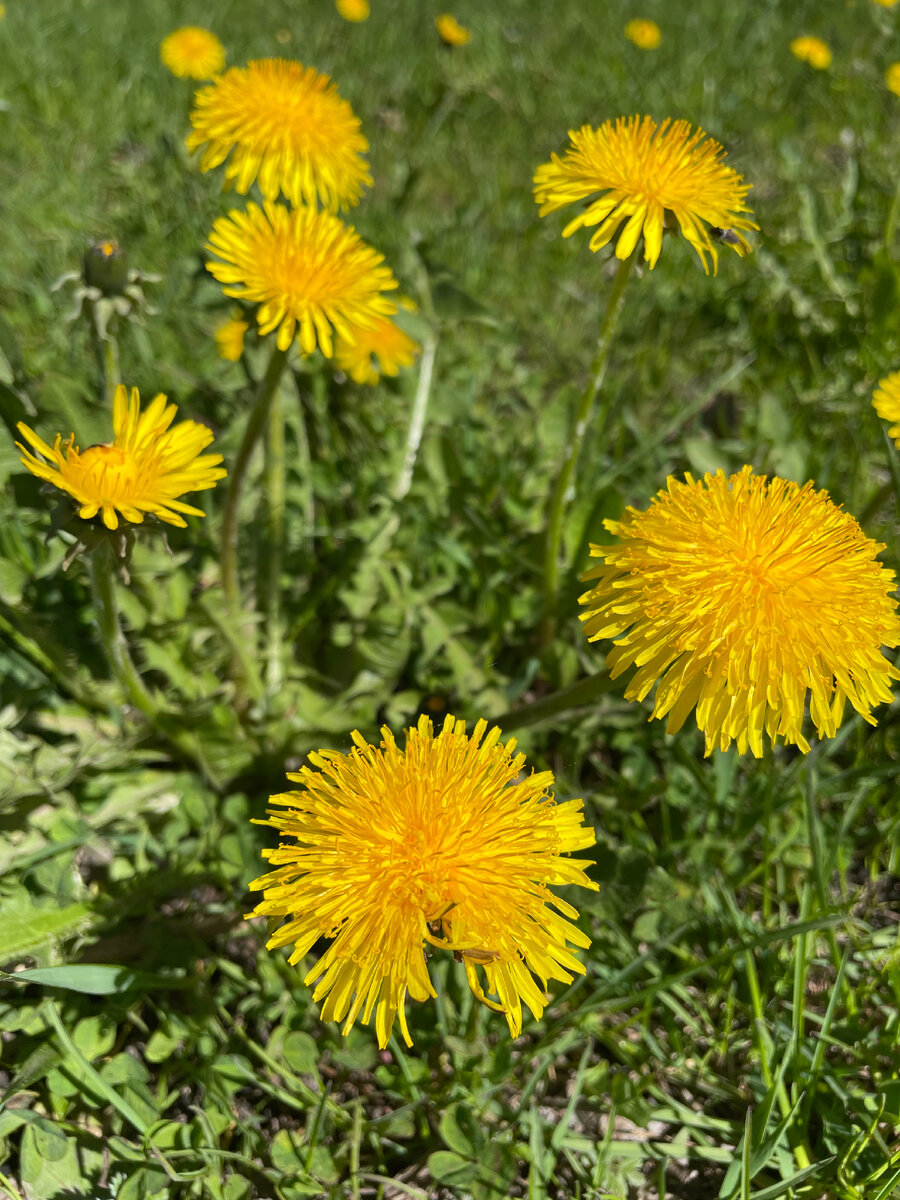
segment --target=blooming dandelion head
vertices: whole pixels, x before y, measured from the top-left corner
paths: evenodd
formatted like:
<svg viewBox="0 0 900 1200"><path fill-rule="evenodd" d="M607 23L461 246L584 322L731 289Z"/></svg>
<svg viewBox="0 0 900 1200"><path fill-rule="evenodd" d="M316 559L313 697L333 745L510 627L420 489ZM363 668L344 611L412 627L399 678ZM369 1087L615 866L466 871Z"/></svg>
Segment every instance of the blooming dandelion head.
<svg viewBox="0 0 900 1200"><path fill-rule="evenodd" d="M237 318L231 318L217 328L215 332L215 339L220 356L225 360L236 362L240 360L243 353L245 336L249 326L246 322Z"/></svg>
<svg viewBox="0 0 900 1200"><path fill-rule="evenodd" d="M895 95L900 96L900 62L894 62L886 69L884 77L887 88Z"/></svg>
<svg viewBox="0 0 900 1200"><path fill-rule="evenodd" d="M625 27L625 36L638 48L647 50L659 48L661 40L661 32L657 23L651 20L637 18L629 21Z"/></svg>
<svg viewBox="0 0 900 1200"><path fill-rule="evenodd" d="M379 1046L386 1046L396 1018L407 1044L411 1044L404 999L424 1000L434 995L425 955L433 949L450 950L462 961L470 987L478 998L505 1015L513 1037L521 1032L523 1002L538 1019L547 1003L544 993L550 979L568 982L584 969L569 947L588 947L590 941L572 922L578 912L551 890L552 886L575 884L597 890L585 875L586 862L566 855L594 844L594 831L584 826L581 800L557 803L550 793L551 772L523 774L524 757L481 720L467 737L464 723L448 716L436 737L431 720L422 716L401 749L386 727L379 748L353 733L354 749L348 754L324 750L310 756L310 765L290 777L304 789L275 796L266 823L278 831L281 845L263 852L273 870L249 885L264 894L254 913L270 918L269 948L292 945L290 963L299 963L320 938L332 939L326 951L305 975L307 985L317 981L312 999L323 1000L321 1019L342 1021L345 1035L357 1019L367 1024L374 1013Z"/></svg>
<svg viewBox="0 0 900 1200"><path fill-rule="evenodd" d="M199 27L188 26L176 30L164 39L160 47L160 59L174 76L202 81L211 79L222 71L225 65L225 52L222 44L216 36L207 30Z"/></svg>
<svg viewBox="0 0 900 1200"><path fill-rule="evenodd" d="M141 523L147 513L171 525L185 527L183 514L204 516L203 511L178 499L189 492L211 488L225 475L221 456L199 454L212 440L213 434L207 427L188 419L172 425L177 409L160 393L142 414L137 388L129 394L121 384L116 391L113 417L114 441L79 450L72 435L64 442L58 433L52 448L22 422L17 428L33 450L18 443L24 465L35 475L69 494L78 506L78 516L89 521L100 513L105 527L117 530L120 516L129 523Z"/></svg>
<svg viewBox="0 0 900 1200"><path fill-rule="evenodd" d="M758 228L745 214L750 213L744 202L750 187L736 171L724 164L725 150L700 129L693 130L688 122L665 120L659 126L649 117L633 116L570 132L570 147L562 157L553 154L551 161L538 167L534 177L534 193L542 216L588 199L590 203L563 229L566 238L580 228L596 228L589 242L594 252L616 239L615 252L618 259L628 259L643 236L645 260L652 269L660 255L664 228L677 222L680 231L697 252L708 274L707 256L711 257L714 273L718 264L717 243L729 245L741 256L751 249L740 231Z"/></svg>
<svg viewBox="0 0 900 1200"><path fill-rule="evenodd" d="M360 131L360 122L328 76L284 58L251 62L246 68L231 68L207 87L197 90L187 145L193 151L205 146L199 164L204 172L225 163L226 182L245 195L256 180L265 199L276 200L281 193L295 205L321 205L332 210L349 208L358 202L364 189L372 183L365 156L369 144Z"/></svg>
<svg viewBox="0 0 900 1200"><path fill-rule="evenodd" d="M802 36L790 41L790 52L799 60L818 70L826 70L832 62L832 54L828 45L822 40L814 36Z"/></svg>
<svg viewBox="0 0 900 1200"><path fill-rule="evenodd" d="M458 47L470 43L472 36L470 30L461 24L452 14L442 13L435 17L435 26L440 37L445 44L452 47Z"/></svg>
<svg viewBox="0 0 900 1200"><path fill-rule="evenodd" d="M367 20L370 14L370 7L369 0L336 0L336 8L340 16L350 22L358 23Z"/></svg>
<svg viewBox="0 0 900 1200"><path fill-rule="evenodd" d="M890 682L900 676L880 650L900 644L900 624L892 594L896 577L875 559L884 547L867 538L853 517L833 504L826 493L775 477L770 480L745 467L737 475L672 478L644 512L629 508L623 520L604 522L619 542L590 549L603 562L582 577L592 585L582 597L584 628L590 640L615 639L606 663L613 679L632 666L637 668L624 695L641 701L658 681L652 717L668 717L668 732L677 732L693 708L706 740L706 754L736 742L740 753L763 754L763 734L809 750L802 729L807 698L811 720L820 737L834 737L847 702L872 725L871 706L891 700Z"/></svg>
<svg viewBox="0 0 900 1200"><path fill-rule="evenodd" d="M879 417L884 420L893 423L888 430L889 436L895 440L895 445L900 449L900 371L889 374L879 382L873 393L873 405Z"/></svg>
<svg viewBox="0 0 900 1200"><path fill-rule="evenodd" d="M297 335L304 354L312 353L318 346L328 358L333 354L333 331L352 342L354 327L370 328L396 311L396 303L383 294L398 285L382 256L362 240L354 229L329 212L303 207L293 210L267 202L263 209L251 202L245 211L234 210L215 222L207 248L221 260L208 262L207 268L222 285L225 294L258 305L257 320L262 337L277 329L277 346L285 351Z"/></svg>
<svg viewBox="0 0 900 1200"><path fill-rule="evenodd" d="M335 365L358 384L376 385L381 375L397 376L401 368L411 366L420 349L417 343L394 322L388 319L383 319L370 329L357 327L352 330L353 342L339 336L335 341L334 350Z"/></svg>

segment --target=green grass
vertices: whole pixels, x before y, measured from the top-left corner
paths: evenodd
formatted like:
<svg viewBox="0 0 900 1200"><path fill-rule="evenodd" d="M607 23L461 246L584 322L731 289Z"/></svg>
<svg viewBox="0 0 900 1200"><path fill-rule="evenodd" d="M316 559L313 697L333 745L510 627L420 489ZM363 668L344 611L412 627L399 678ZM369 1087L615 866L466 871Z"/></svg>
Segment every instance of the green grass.
<svg viewBox="0 0 900 1200"><path fill-rule="evenodd" d="M900 13L871 3L717 3L459 2L474 41L454 54L437 45L433 4L376 0L368 23L347 25L325 0L188 5L9 0L0 29L0 342L12 368L0 374L0 517L0 967L37 972L0 978L0 1192L19 1198L437 1197L657 1200L900 1197L898 707L881 708L874 729L854 718L805 757L781 748L760 762L703 751L692 720L676 738L600 679L603 648L586 644L575 617L587 542L628 503L644 507L669 473L753 467L827 488L899 562L897 466L869 401L874 380L900 365L895 202L900 106L881 81L897 47ZM117 236L135 266L163 277L145 289L157 312L120 334L123 379L210 422L226 461L235 454L252 395L241 368L218 359L211 333L231 308L201 264L212 220L236 202L182 153L190 90L158 65L158 41L184 22L205 23L224 39L231 62L288 53L331 73L364 122L376 184L351 219L388 258L408 295L435 306L436 376L411 491L399 505L390 499L403 457L416 372L371 391L340 382L316 367L297 370L287 391L287 540L282 573L286 679L239 717L228 675L230 629L217 582L222 489L204 494L207 521L138 542L121 604L135 659L171 715L153 730L130 707L104 666L84 564L60 569L66 546L48 533L47 502L11 446L16 419L101 441L107 424L86 329L64 321L72 298L50 287L96 237ZM536 764L554 770L558 797L582 796L597 833L597 894L573 896L592 941L585 978L555 992L544 1018L511 1042L503 1019L474 1003L456 963L431 959L438 1001L408 1006L415 1047L378 1051L371 1029L322 1025L299 972L264 947L264 928L243 922L266 836L249 822L308 751L407 723L424 707L499 719ZM719 277L707 279L685 242L668 238L658 268L631 281L606 383L613 419L587 435L565 533L566 580L554 645L537 651L544 514L611 277L607 259L559 236L565 217L537 218L530 177L577 125L638 111L686 118L710 130L748 181L761 230L749 259L723 252ZM242 577L266 582L265 544L247 533L262 517L260 468L245 496ZM809 31L831 41L834 68L815 74L788 55L787 42ZM655 16L664 30L661 50L641 54L620 33L632 15Z"/></svg>

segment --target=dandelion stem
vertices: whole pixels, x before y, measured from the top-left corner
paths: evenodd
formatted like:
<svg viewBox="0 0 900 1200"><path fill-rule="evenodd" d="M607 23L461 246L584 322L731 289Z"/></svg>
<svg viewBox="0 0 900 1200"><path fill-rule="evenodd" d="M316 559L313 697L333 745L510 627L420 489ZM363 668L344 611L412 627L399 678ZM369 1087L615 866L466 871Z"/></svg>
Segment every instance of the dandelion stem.
<svg viewBox="0 0 900 1200"><path fill-rule="evenodd" d="M105 400L112 411L116 389L120 381L119 355L116 338L109 328L102 330L96 301L90 301L88 314L92 341L100 375Z"/></svg>
<svg viewBox="0 0 900 1200"><path fill-rule="evenodd" d="M594 404L603 384L611 347L623 304L624 290L635 258L633 254L619 263L601 323L589 381L579 400L563 463L550 498L544 560L543 609L540 637L541 648L546 649L553 639L559 574L559 560L566 506L574 487L577 462L585 433L592 415ZM596 422L596 428L602 429L608 416L609 404L608 399Z"/></svg>
<svg viewBox="0 0 900 1200"><path fill-rule="evenodd" d="M434 363L438 341L437 336L432 332L425 337L416 393L414 398L404 460L393 490L394 499L399 500L404 498L410 489L415 464L424 428L432 381Z"/></svg>
<svg viewBox="0 0 900 1200"><path fill-rule="evenodd" d="M231 468L226 497L221 536L221 569L226 608L230 617L236 618L241 607L237 557L239 508L242 489L253 452L264 431L270 407L287 358L287 351L274 347L264 378L260 382L255 403L247 422L237 456Z"/></svg>
<svg viewBox="0 0 900 1200"><path fill-rule="evenodd" d="M107 542L101 541L89 556L92 592L101 643L113 675L124 689L134 707L155 723L158 716L158 706L144 684L132 659L119 619L115 593L113 552Z"/></svg>
<svg viewBox="0 0 900 1200"><path fill-rule="evenodd" d="M270 694L277 693L282 677L282 626L281 581L285 520L285 440L284 413L276 387L268 414L265 469L267 509L266 574L266 684Z"/></svg>

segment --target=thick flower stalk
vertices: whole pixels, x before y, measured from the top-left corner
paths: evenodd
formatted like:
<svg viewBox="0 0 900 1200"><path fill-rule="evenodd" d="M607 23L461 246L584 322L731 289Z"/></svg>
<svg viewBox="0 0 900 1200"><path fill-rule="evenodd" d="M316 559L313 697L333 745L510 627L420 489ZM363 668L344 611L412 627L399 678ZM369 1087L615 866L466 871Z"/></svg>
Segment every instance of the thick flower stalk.
<svg viewBox="0 0 900 1200"><path fill-rule="evenodd" d="M740 753L763 754L763 735L809 750L803 731L805 705L819 737L834 737L847 703L873 725L872 706L891 701L891 682L900 675L880 650L900 644L900 624L892 595L896 576L876 560L883 546L865 537L854 517L838 508L821 489L755 474L746 466L738 474L670 479L644 513L629 507L623 520L604 523L618 541L612 545L591 545L591 554L603 561L582 577L592 585L582 597L584 628L590 640L615 639L606 663L613 679L633 665L637 669L624 693L629 700L642 700L658 683L652 717L668 717L667 731L677 732L693 708L706 740L706 754L736 743Z"/></svg>
<svg viewBox="0 0 900 1200"><path fill-rule="evenodd" d="M717 245L728 245L741 256L751 249L741 231L756 229L744 202L750 187L738 173L724 163L725 150L701 129L693 130L687 121L666 119L659 125L648 116L634 116L606 122L596 129L586 125L569 134L571 145L563 156L553 155L550 162L538 167L534 177L534 193L542 216L576 203L581 209L563 230L564 238L581 228L596 228L588 244L593 252L615 240L615 254L621 261L629 258L643 237L643 257L652 269L661 254L663 230L676 224L699 256L707 274L711 258L714 274L718 264Z"/></svg>
<svg viewBox="0 0 900 1200"><path fill-rule="evenodd" d="M291 945L290 963L299 963L322 937L332 941L304 978L315 985L314 1000L324 1000L321 1019L342 1021L345 1035L357 1019L367 1024L374 1013L379 1046L386 1046L396 1019L407 1043L412 1044L405 1009L406 995L420 1001L435 996L426 959L433 949L450 950L464 966L469 985L478 999L505 1015L513 1037L521 1032L523 1002L538 1019L546 1006L549 979L567 982L585 970L569 946L587 948L591 940L572 923L578 912L550 889L560 884L597 888L584 874L589 862L566 856L595 843L593 830L583 825L582 800L557 803L549 791L554 781L551 772L524 774L525 755L515 753L515 741L500 743L500 730L479 721L470 737L463 722L449 716L436 737L430 719L422 716L401 750L389 729L383 727L381 747L370 746L357 731L349 754L325 750L309 756L310 765L289 777L304 789L274 796L266 823L279 832L280 846L263 852L273 870L249 885L265 894L254 913L270 918L269 948Z"/></svg>
<svg viewBox="0 0 900 1200"><path fill-rule="evenodd" d="M59 433L51 447L23 422L17 428L33 450L18 443L24 465L35 475L70 495L76 503L78 516L88 521L100 514L104 525L112 531L119 527L119 518L136 525L148 514L173 526L185 527L184 514L204 517L203 511L178 499L188 492L212 488L226 475L220 454L204 455L200 453L214 438L209 427L187 419L173 425L177 407L166 403L166 395L158 394L142 414L138 389L119 386L114 395L113 442L91 445L81 452L72 433L64 443Z"/></svg>
<svg viewBox="0 0 900 1200"><path fill-rule="evenodd" d="M352 208L372 181L365 156L369 144L360 131L360 122L329 76L287 59L253 61L245 68L231 68L196 94L191 120L193 128L186 142L189 151L203 149L200 165L205 172L225 163L225 181L243 196L256 181L265 199L275 201L281 193L294 205L319 205L332 210Z"/></svg>

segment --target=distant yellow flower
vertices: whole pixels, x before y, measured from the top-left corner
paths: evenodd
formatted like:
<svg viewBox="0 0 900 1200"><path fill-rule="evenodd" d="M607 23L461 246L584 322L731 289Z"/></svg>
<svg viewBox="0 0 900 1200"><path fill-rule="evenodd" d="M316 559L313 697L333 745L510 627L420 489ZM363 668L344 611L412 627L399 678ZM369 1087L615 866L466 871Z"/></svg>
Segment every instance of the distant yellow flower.
<svg viewBox="0 0 900 1200"><path fill-rule="evenodd" d="M888 429L889 436L895 440L895 444L900 448L900 371L892 373L880 380L873 394L873 404L879 417L884 420L895 423Z"/></svg>
<svg viewBox="0 0 900 1200"><path fill-rule="evenodd" d="M336 0L336 8L340 16L346 20L352 22L363 22L370 16L370 9L369 0Z"/></svg>
<svg viewBox="0 0 900 1200"><path fill-rule="evenodd" d="M350 341L353 327L373 328L380 320L396 312L396 303L382 294L398 286L382 255L363 241L354 229L329 212L303 207L292 210L267 202L262 209L251 202L245 212L235 210L215 221L207 248L222 260L209 262L206 269L224 286L224 294L260 305L256 316L262 337L278 328L277 347L287 350L297 333L304 353L311 354L318 346L326 357L332 356L332 329Z"/></svg>
<svg viewBox="0 0 900 1200"><path fill-rule="evenodd" d="M248 323L239 319L231 318L215 330L215 338L220 356L225 360L238 362L243 354L245 335L249 327Z"/></svg>
<svg viewBox="0 0 900 1200"><path fill-rule="evenodd" d="M198 80L208 80L219 74L225 67L225 51L223 45L215 35L200 27L187 26L177 30L164 39L160 47L160 57L163 64L176 76Z"/></svg>
<svg viewBox="0 0 900 1200"><path fill-rule="evenodd" d="M231 68L214 83L197 91L191 118L193 130L185 143L191 152L205 146L199 165L204 172L225 163L225 179L241 194L246 194L256 180L265 199L274 200L281 193L295 205L321 205L334 211L355 205L372 181L364 155L369 144L360 131L360 122L327 75L283 58L251 62L246 68Z"/></svg>
<svg viewBox="0 0 900 1200"><path fill-rule="evenodd" d="M900 623L893 598L895 575L875 559L884 546L866 538L855 519L832 503L826 491L772 477L770 481L746 468L727 479L722 471L699 482L688 474L683 483L671 477L644 513L629 507L623 520L603 522L619 543L609 546L591 545L591 555L604 561L582 577L593 585L581 598L586 632L590 640L615 639L606 663L613 679L633 665L638 667L624 695L630 700L642 700L659 680L652 717L668 717L667 731L677 732L693 708L706 740L706 754L736 742L740 753L763 754L763 733L809 750L802 728L807 697L811 719L820 737L834 737L847 701L871 725L871 706L891 701L890 683L900 675L880 651L900 644Z"/></svg>
<svg viewBox="0 0 900 1200"><path fill-rule="evenodd" d="M446 44L455 47L464 45L471 41L472 36L470 31L465 27L451 14L444 13L435 17L435 25L439 35Z"/></svg>
<svg viewBox="0 0 900 1200"><path fill-rule="evenodd" d="M900 96L900 62L894 62L885 70L885 81L889 90L896 95Z"/></svg>
<svg viewBox="0 0 900 1200"><path fill-rule="evenodd" d="M209 427L187 419L170 428L177 412L176 405L166 405L166 395L158 394L142 415L138 390L131 388L130 399L125 387L120 385L115 393L113 421L114 441L90 446L82 452L74 442L74 433L64 442L58 433L52 448L22 422L17 425L20 432L40 458L18 443L24 465L35 475L71 495L78 505L78 515L87 521L101 512L103 523L114 531L119 525L118 513L125 521L139 524L148 513L171 525L183 527L187 524L181 514L204 516L204 512L177 499L185 493L212 488L227 472L219 466L222 456L199 454L214 439Z"/></svg>
<svg viewBox="0 0 900 1200"><path fill-rule="evenodd" d="M406 993L419 1002L436 995L427 969L426 950L432 947L454 951L475 997L506 1016L512 1037L521 1033L523 1002L539 1020L547 1001L545 994L550 979L568 982L585 970L569 947L589 947L590 939L571 923L579 913L550 890L555 885L576 885L598 890L585 874L586 861L565 856L595 844L594 830L583 825L582 800L554 801L551 772L524 774L525 755L515 753L516 740L500 743L500 730L480 720L469 738L463 722L448 715L436 738L431 720L423 715L400 750L390 730L383 727L381 747L371 745L356 731L350 754L321 749L292 779L305 789L273 796L266 824L278 831L280 846L262 852L274 869L249 885L265 894L254 913L271 919L269 949L292 945L290 964L299 963L321 937L332 943L305 976L307 986L317 980L313 1000L325 999L320 1019L342 1021L345 1035L357 1019L367 1024L374 1012L378 1045L386 1047L396 1018L407 1044L411 1044L405 1009ZM478 967L484 970L486 987L478 980Z"/></svg>
<svg viewBox="0 0 900 1200"><path fill-rule="evenodd" d="M354 341L351 342L340 336L336 338L334 348L335 365L359 384L376 385L381 375L397 376L401 367L410 367L419 351L418 344L391 320L382 319L371 330L357 327L352 330Z"/></svg>
<svg viewBox="0 0 900 1200"><path fill-rule="evenodd" d="M0 3L0 19L4 19L6 16L6 6L4 3Z"/></svg>
<svg viewBox="0 0 900 1200"><path fill-rule="evenodd" d="M831 50L825 42L815 36L802 36L791 41L790 46L791 53L800 60L819 70L827 69L832 61Z"/></svg>
<svg viewBox="0 0 900 1200"><path fill-rule="evenodd" d="M570 147L562 158L556 155L536 169L533 191L542 216L600 193L562 230L565 238L579 228L600 225L588 244L595 252L616 238L615 253L619 259L628 259L643 235L645 259L652 269L661 253L663 228L677 221L683 235L694 248L708 274L707 253L717 271L718 255L713 238L744 256L751 248L739 231L758 228L742 214L751 212L743 203L750 187L737 172L724 164L725 150L701 129L692 132L689 122L664 120L659 127L650 117L634 116L570 132Z"/></svg>
<svg viewBox="0 0 900 1200"><path fill-rule="evenodd" d="M661 43L661 31L656 22L648 19L632 19L625 25L625 35L636 47L647 50L656 49Z"/></svg>
<svg viewBox="0 0 900 1200"><path fill-rule="evenodd" d="M876 3L883 7L887 8L894 7L898 2L898 0L875 0L875 4Z"/></svg>

